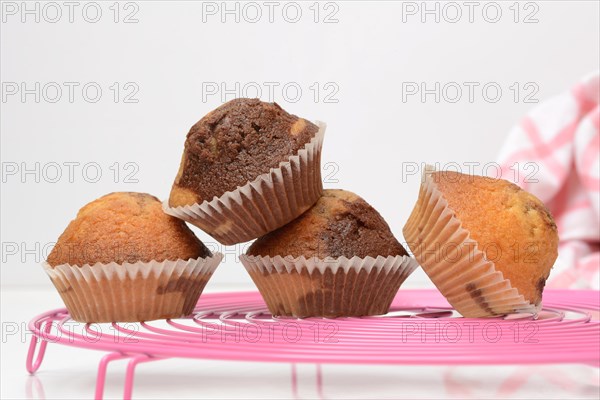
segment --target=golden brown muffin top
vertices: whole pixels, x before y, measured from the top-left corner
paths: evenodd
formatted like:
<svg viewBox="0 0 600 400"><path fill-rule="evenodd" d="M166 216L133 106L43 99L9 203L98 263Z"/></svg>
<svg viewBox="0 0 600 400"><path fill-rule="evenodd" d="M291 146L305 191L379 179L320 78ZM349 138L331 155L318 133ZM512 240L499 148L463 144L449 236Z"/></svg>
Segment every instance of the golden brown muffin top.
<svg viewBox="0 0 600 400"><path fill-rule="evenodd" d="M184 222L163 212L161 202L155 197L146 193L120 192L108 194L89 203L79 210L76 218L72 220L58 240L46 261L53 267L63 264L78 265L115 262L120 264L125 262L134 263L139 261L146 262L197 258L211 256L210 252L187 226Z"/></svg>
<svg viewBox="0 0 600 400"><path fill-rule="evenodd" d="M262 102L258 99L239 98L228 102L209 113L193 126L187 135L184 152L168 203L173 207L209 201L254 180L261 175L269 172L271 168L277 168L281 162L287 161L308 143L318 131L318 126L308 121L288 113L277 104Z"/></svg>
<svg viewBox="0 0 600 400"><path fill-rule="evenodd" d="M557 255L558 237L557 228L552 216L543 203L538 198L506 180L470 175L447 171L433 173L432 178L464 228L468 230L471 236L478 244L478 249L486 254L487 259L494 262L498 270L515 285L528 301L538 304L541 299L541 293Z"/></svg>
<svg viewBox="0 0 600 400"><path fill-rule="evenodd" d="M405 250L393 235L388 225L378 212L364 200L355 194L344 190L325 190L323 195L314 206L294 221L256 240L248 250L247 254L257 256L291 256L295 258L300 256L321 258L330 257L337 258L343 256L350 258L357 256L363 258L367 257L407 255Z"/></svg>

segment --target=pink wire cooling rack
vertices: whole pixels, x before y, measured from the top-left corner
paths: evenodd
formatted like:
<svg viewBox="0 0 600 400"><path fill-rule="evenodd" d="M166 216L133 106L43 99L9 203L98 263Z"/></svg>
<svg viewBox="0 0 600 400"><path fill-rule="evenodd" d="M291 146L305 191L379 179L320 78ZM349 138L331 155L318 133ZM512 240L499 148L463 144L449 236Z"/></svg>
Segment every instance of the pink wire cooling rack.
<svg viewBox="0 0 600 400"><path fill-rule="evenodd" d="M131 399L135 368L139 363L177 357L223 360L298 363L377 364L428 364L432 365L582 363L600 366L600 291L547 290L544 294L544 308L535 319L530 315L511 315L504 317L484 319L460 318L436 290L400 290L387 316L328 319L308 319L272 318L258 292L203 294L192 316L184 319L137 323L101 324L78 324L73 322L65 309L52 310L37 316L28 325L33 334L27 357L27 370L32 374L40 367L48 342L52 343L108 352L101 360L98 369L95 397L102 398L107 367L110 361L129 358L125 381L124 398Z"/></svg>

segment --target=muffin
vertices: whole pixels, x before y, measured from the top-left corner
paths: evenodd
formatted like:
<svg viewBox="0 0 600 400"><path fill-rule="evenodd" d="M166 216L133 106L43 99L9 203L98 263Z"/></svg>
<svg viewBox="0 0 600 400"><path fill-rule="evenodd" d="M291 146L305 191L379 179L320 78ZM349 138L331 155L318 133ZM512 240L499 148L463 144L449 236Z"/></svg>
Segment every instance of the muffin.
<svg viewBox="0 0 600 400"><path fill-rule="evenodd" d="M320 158L324 129L306 120L288 113L275 103L268 103L255 99L241 99L229 101L205 116L192 127L187 135L179 169L164 211L192 223L205 231L223 244L228 245L249 241L276 229L293 220L313 205L322 194L322 187L320 171Z"/></svg>
<svg viewBox="0 0 600 400"><path fill-rule="evenodd" d="M191 313L204 287L221 260L222 254L213 255L209 250L182 221L163 212L161 203L156 197L143 193L122 192L108 194L84 206L67 227L48 256L44 267L62 298L73 319L83 322L129 322L181 317Z"/></svg>
<svg viewBox="0 0 600 400"><path fill-rule="evenodd" d="M480 317L522 312L536 313L540 308L544 286L557 257L558 239L557 228L552 216L542 202L534 196L508 181L447 171L439 172L430 168L426 171L416 205L403 230L406 241L418 262L453 307L465 317Z"/></svg>
<svg viewBox="0 0 600 400"><path fill-rule="evenodd" d="M341 317L385 314L401 284L415 268L416 264L393 235L388 225L378 212L364 200L355 194L344 190L325 190L322 196L312 208L290 223L256 240L241 258L242 262L261 293L271 313L276 316L313 317Z"/></svg>

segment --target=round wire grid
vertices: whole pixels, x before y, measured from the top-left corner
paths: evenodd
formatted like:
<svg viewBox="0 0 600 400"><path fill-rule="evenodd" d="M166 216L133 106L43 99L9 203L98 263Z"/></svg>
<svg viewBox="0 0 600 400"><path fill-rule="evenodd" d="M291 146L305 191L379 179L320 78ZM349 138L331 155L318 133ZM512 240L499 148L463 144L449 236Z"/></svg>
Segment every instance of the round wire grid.
<svg viewBox="0 0 600 400"><path fill-rule="evenodd" d="M393 302L390 312L384 316L329 319L313 318L307 319L275 318L271 316L258 292L203 294L192 317L182 319L139 323L91 324L74 323L65 308L47 312L30 321L29 328L35 335L28 359L28 368L31 373L39 367L44 348L40 348L37 359L33 358L38 337L45 348L47 342L128 355L161 358L181 357L224 360L307 363L396 364L466 364L583 363L598 365L600 354L600 324L598 320L600 305L600 291L545 291L544 307L536 319L530 315L511 315L503 317L483 319L460 318L436 290L401 290Z"/></svg>

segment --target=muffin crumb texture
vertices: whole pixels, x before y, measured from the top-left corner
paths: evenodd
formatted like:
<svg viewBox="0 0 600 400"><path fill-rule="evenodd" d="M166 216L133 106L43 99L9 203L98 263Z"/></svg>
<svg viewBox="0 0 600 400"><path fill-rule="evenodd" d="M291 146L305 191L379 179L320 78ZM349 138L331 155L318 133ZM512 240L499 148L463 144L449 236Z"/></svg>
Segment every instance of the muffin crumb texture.
<svg viewBox="0 0 600 400"><path fill-rule="evenodd" d="M393 235L388 225L379 213L364 200L355 194L344 190L325 190L323 195L314 206L294 221L256 240L249 249L247 254L257 256L291 256L296 258L301 256L323 258L329 257L338 258L342 256L349 258L356 256L363 258L367 257L407 255L405 250Z"/></svg>
<svg viewBox="0 0 600 400"><path fill-rule="evenodd" d="M163 213L161 202L155 197L145 193L119 192L106 195L84 206L62 234L48 257L47 262L53 267L63 264L78 265L115 262L119 264L141 262L187 259L212 256L210 252L186 225L183 221Z"/></svg>

